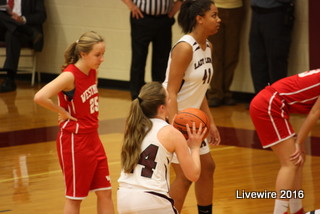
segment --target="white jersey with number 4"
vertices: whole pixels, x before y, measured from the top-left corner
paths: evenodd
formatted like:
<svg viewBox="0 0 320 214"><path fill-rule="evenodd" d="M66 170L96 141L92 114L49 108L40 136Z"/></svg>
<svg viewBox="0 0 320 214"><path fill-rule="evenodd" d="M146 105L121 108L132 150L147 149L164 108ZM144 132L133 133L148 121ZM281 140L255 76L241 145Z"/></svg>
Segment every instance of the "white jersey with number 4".
<svg viewBox="0 0 320 214"><path fill-rule="evenodd" d="M132 173L126 173L122 170L120 177L118 180L120 189L123 188L146 190L158 192L165 194L169 191L170 178L169 174L170 170L169 165L172 159L172 153L168 152L165 148L159 141L157 136L160 129L170 124L165 121L160 119L153 118L151 120L153 124L152 129L148 133L144 139L141 146L141 150L139 162L134 169Z"/></svg>
<svg viewBox="0 0 320 214"><path fill-rule="evenodd" d="M200 108L201 105L211 81L213 72L210 43L207 39L206 43L206 47L204 51L193 37L189 35L184 35L176 44L176 45L181 42L186 42L192 46L193 50L193 56L191 61L185 72L179 91L177 95L178 110L182 110L188 108ZM163 84L164 87L167 88L171 62L171 55L170 53L166 74L166 78Z"/></svg>

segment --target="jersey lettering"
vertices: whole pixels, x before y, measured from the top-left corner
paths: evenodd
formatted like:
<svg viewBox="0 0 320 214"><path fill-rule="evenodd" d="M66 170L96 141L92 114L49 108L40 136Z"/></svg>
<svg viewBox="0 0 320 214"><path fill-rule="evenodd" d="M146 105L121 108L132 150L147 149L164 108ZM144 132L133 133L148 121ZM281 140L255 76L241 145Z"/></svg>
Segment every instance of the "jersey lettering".
<svg viewBox="0 0 320 214"><path fill-rule="evenodd" d="M200 67L206 63L211 63L212 61L210 57L205 57L207 58L203 58L198 61L199 62L194 63L194 69L196 69Z"/></svg>
<svg viewBox="0 0 320 214"><path fill-rule="evenodd" d="M156 168L157 162L155 162L155 160L159 147L155 145L151 144L140 154L140 158L138 162L138 164L144 166L144 167L141 172L141 176L149 178L151 178L153 174L153 170Z"/></svg>
<svg viewBox="0 0 320 214"><path fill-rule="evenodd" d="M87 101L85 100L87 100L94 95L98 93L97 85L95 84L91 86L81 94L81 98L83 103Z"/></svg>

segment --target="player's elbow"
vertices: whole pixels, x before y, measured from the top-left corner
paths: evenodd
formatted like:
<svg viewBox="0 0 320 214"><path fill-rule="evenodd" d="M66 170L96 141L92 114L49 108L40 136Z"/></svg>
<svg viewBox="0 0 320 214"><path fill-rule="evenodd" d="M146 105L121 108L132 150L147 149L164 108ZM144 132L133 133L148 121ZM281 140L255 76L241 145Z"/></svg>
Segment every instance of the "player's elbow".
<svg viewBox="0 0 320 214"><path fill-rule="evenodd" d="M35 103L40 104L43 102L44 98L40 93L37 93L35 94L33 99Z"/></svg>
<svg viewBox="0 0 320 214"><path fill-rule="evenodd" d="M199 179L201 171L200 168L198 169L193 170L193 172L188 175L186 175L187 179L191 181L191 182L195 182Z"/></svg>

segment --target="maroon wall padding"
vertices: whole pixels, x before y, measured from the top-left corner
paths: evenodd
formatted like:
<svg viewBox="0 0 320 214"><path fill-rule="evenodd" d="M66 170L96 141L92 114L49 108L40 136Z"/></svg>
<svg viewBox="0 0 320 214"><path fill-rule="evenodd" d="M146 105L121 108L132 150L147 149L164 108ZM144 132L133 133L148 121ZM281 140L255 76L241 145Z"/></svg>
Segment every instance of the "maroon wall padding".
<svg viewBox="0 0 320 214"><path fill-rule="evenodd" d="M310 69L320 68L320 1L318 0L309 0L309 49L310 65Z"/></svg>

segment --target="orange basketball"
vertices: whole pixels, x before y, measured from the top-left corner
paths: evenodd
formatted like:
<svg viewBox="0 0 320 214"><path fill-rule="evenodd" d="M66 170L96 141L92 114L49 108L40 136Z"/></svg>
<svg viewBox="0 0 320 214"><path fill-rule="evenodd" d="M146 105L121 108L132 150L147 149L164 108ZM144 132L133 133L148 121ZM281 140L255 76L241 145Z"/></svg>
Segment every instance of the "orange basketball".
<svg viewBox="0 0 320 214"><path fill-rule="evenodd" d="M183 134L186 139L188 139L188 135L186 125L187 123L191 129L192 127L192 123L195 122L195 125L198 131L199 126L200 127L201 122L203 130L206 126L207 127L207 131L204 137L204 139L206 138L209 132L210 123L209 119L205 113L201 110L196 108L188 108L183 110L176 114L176 115L173 122L173 126L177 129Z"/></svg>

